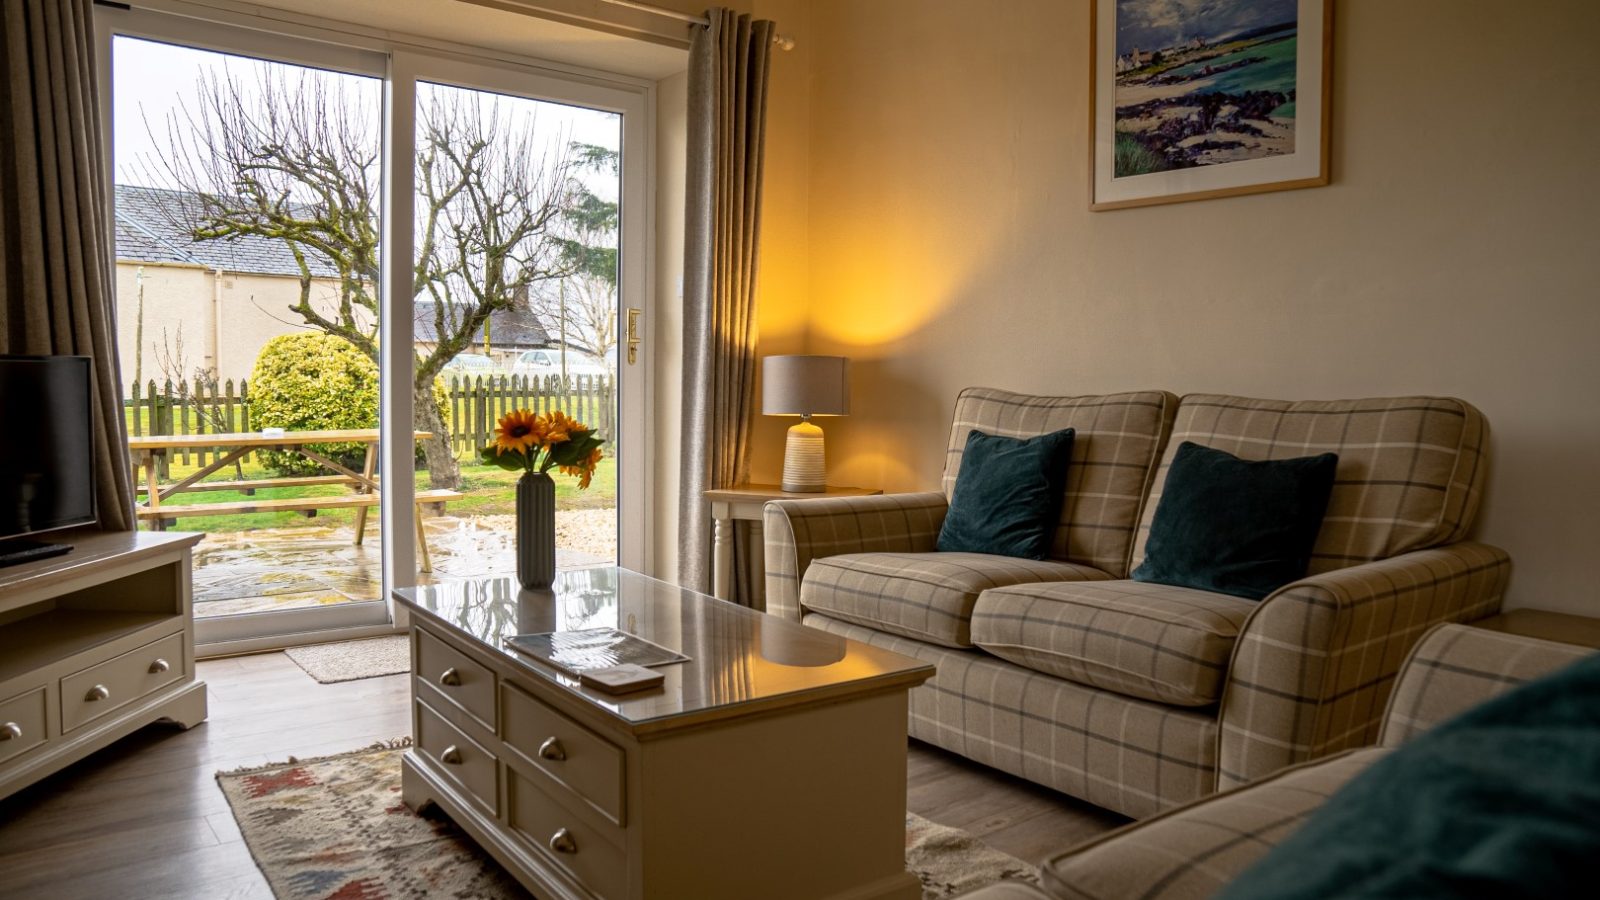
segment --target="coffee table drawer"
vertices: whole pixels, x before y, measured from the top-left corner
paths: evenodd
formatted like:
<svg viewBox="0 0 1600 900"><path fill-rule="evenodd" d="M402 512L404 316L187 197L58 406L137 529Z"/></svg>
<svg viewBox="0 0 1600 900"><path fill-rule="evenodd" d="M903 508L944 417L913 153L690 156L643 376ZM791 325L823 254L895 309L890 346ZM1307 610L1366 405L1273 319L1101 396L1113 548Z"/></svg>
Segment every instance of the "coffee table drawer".
<svg viewBox="0 0 1600 900"><path fill-rule="evenodd" d="M435 687L445 697L471 714L492 731L496 729L495 704L495 676L493 672L422 628L418 628L416 637L418 661L416 677Z"/></svg>
<svg viewBox="0 0 1600 900"><path fill-rule="evenodd" d="M582 884L602 897L621 897L626 887L625 853L604 834L564 807L563 803L508 766L509 790L508 823L518 834L576 877Z"/></svg>
<svg viewBox="0 0 1600 900"><path fill-rule="evenodd" d="M13 758L32 748L44 743L46 738L46 705L45 688L43 686L0 703L0 763Z"/></svg>
<svg viewBox="0 0 1600 900"><path fill-rule="evenodd" d="M178 632L61 679L62 733L68 732L182 678L185 673L183 634Z"/></svg>
<svg viewBox="0 0 1600 900"><path fill-rule="evenodd" d="M422 702L417 701L418 723L417 744L423 755L464 788L492 814L498 814L498 797L497 762L492 752L465 735Z"/></svg>
<svg viewBox="0 0 1600 900"><path fill-rule="evenodd" d="M507 747L550 776L618 825L624 824L624 754L622 750L508 682L503 687L503 739Z"/></svg>

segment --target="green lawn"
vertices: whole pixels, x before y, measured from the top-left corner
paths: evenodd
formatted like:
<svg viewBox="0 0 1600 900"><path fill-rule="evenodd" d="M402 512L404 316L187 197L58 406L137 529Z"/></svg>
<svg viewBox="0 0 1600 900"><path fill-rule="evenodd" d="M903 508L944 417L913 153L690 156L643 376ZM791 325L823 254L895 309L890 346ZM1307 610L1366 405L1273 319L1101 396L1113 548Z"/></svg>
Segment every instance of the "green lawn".
<svg viewBox="0 0 1600 900"><path fill-rule="evenodd" d="M509 514L515 512L514 493L518 473L474 463L461 466L463 500L447 504L446 513L459 516ZM576 479L551 471L556 484L557 509L602 508L616 505L616 460L609 456L600 462L588 491L578 491ZM302 525L309 522L301 512L275 512L216 516L196 516L179 519L175 529L200 532L225 532ZM232 490L183 493L166 500L170 504L219 503L255 499L341 496L350 493L345 486L313 486L259 489L252 499ZM320 510L312 521L319 524L353 524L355 510ZM254 461L242 467L245 479L271 478L273 474ZM171 470L171 481L177 481L196 470L196 465L184 466L174 461ZM431 487L428 472L416 473L417 490L425 490ZM232 466L212 476L210 480L237 480ZM369 521L376 523L375 517L369 514Z"/></svg>

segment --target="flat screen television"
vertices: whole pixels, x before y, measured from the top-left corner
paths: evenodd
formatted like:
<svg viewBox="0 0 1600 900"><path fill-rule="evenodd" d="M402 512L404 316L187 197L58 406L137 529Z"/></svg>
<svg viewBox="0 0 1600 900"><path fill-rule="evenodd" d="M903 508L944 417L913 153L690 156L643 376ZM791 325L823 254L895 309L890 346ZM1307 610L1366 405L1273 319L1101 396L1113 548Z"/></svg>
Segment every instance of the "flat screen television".
<svg viewBox="0 0 1600 900"><path fill-rule="evenodd" d="M81 356L26 356L0 355L0 470L0 555L16 556L19 550L26 559L71 549L19 540L24 536L94 523L96 516L90 358Z"/></svg>

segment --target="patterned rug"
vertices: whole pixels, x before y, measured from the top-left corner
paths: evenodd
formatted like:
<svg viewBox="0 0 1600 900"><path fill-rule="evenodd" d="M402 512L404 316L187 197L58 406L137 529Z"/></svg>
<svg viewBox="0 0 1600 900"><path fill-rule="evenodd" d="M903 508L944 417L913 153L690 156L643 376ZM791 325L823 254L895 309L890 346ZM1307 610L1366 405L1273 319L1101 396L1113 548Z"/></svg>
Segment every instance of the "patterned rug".
<svg viewBox="0 0 1600 900"><path fill-rule="evenodd" d="M381 900L434 897L518 900L530 896L453 824L437 812L418 817L401 802L400 760L409 737L342 755L222 773L216 776L253 856L278 900ZM907 865L923 882L925 900L943 900L1004 878L1035 879L1035 869L1020 860L988 847L975 837L907 813Z"/></svg>
<svg viewBox="0 0 1600 900"><path fill-rule="evenodd" d="M285 654L319 683L333 683L410 672L409 636L403 634L374 638L297 647L286 650Z"/></svg>

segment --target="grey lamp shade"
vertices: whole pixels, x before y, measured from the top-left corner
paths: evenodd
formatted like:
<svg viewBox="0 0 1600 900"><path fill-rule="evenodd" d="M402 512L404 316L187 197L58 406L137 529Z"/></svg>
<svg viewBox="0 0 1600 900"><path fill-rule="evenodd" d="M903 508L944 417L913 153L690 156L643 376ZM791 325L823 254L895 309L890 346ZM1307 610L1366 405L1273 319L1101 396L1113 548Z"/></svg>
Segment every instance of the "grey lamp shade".
<svg viewBox="0 0 1600 900"><path fill-rule="evenodd" d="M803 416L844 415L849 414L848 358L835 356L791 355L766 356L763 361L763 386L762 411L764 415L799 415Z"/></svg>

